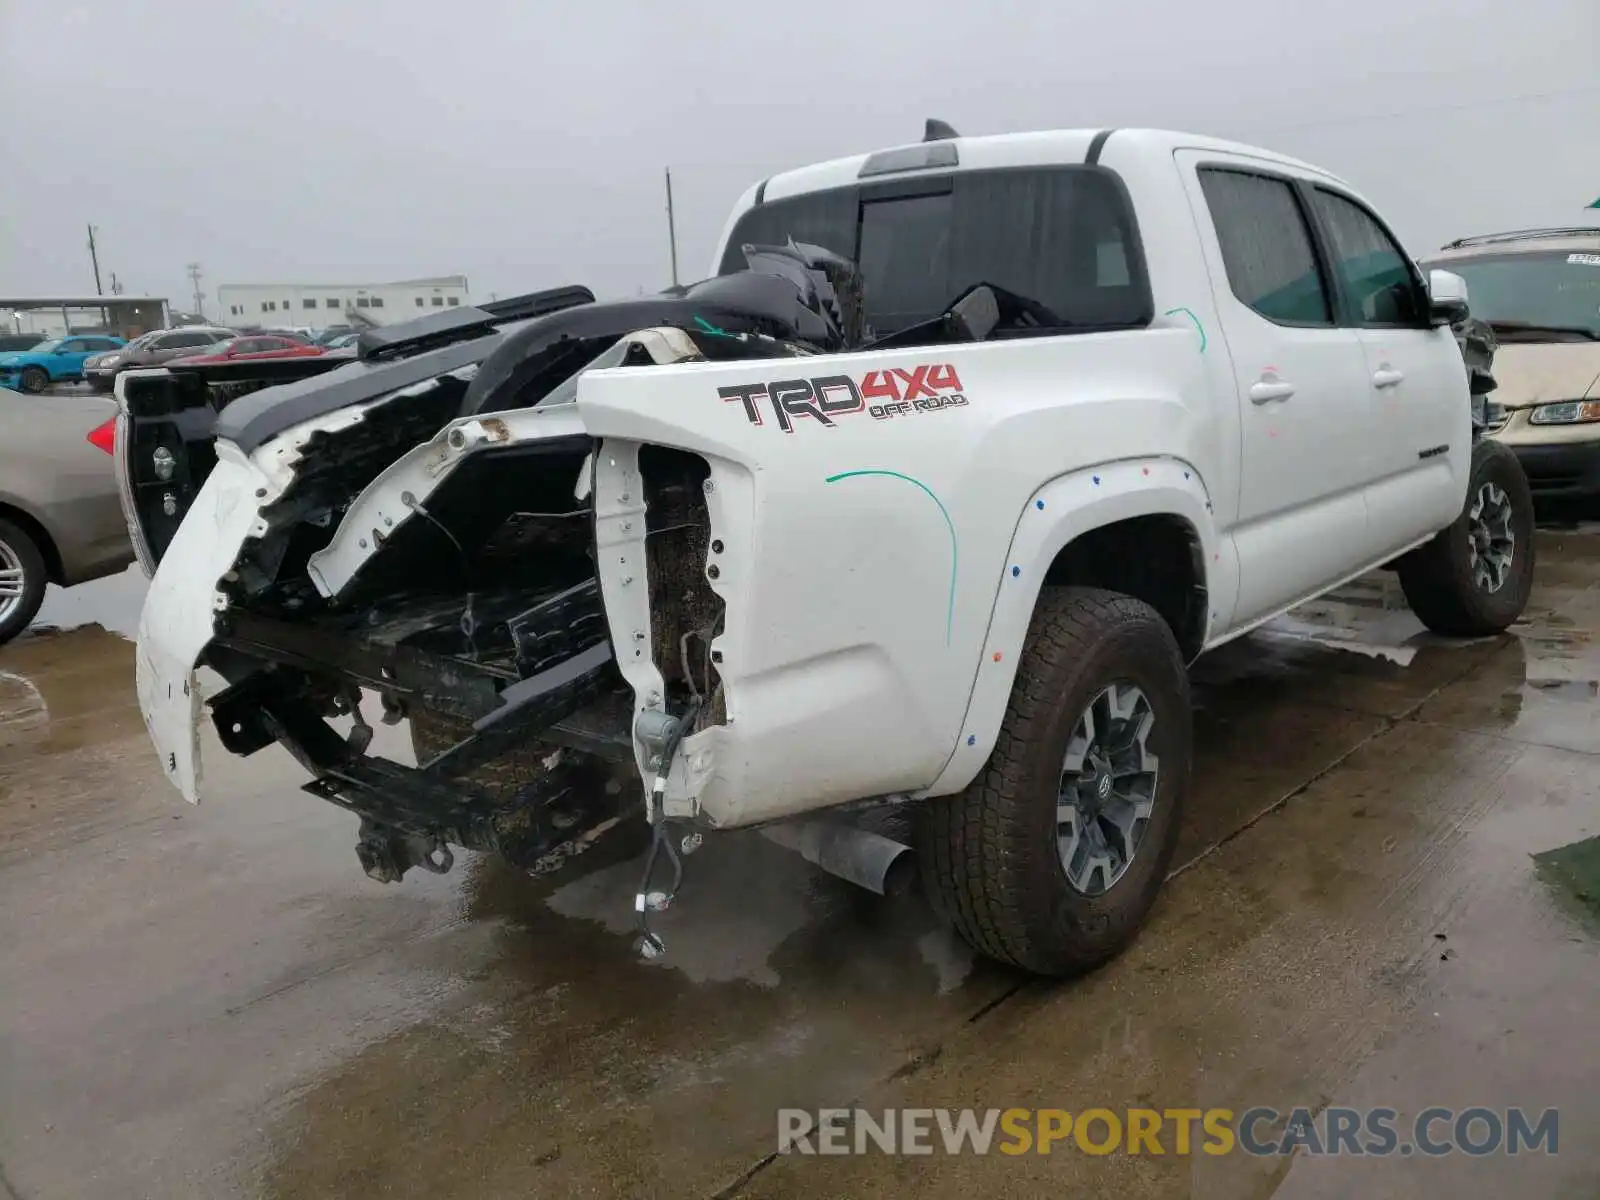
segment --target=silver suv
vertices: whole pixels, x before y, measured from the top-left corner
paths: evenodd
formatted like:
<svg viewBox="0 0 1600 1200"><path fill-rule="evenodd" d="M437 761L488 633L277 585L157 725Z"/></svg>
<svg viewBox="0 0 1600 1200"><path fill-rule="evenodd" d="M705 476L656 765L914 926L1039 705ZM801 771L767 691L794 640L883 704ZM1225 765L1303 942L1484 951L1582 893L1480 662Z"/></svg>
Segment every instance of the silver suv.
<svg viewBox="0 0 1600 1200"><path fill-rule="evenodd" d="M121 371L131 368L157 366L173 358L196 353L202 348L237 336L236 331L224 327L192 326L179 329L154 331L143 335L114 351L89 357L83 365L83 378L100 391L112 391L116 377Z"/></svg>

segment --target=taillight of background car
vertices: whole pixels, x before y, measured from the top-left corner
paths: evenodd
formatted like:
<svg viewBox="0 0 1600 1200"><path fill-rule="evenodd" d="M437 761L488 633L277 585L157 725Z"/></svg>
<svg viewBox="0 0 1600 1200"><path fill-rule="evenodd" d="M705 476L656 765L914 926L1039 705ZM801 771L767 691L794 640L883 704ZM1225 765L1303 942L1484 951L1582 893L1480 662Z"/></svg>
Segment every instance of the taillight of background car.
<svg viewBox="0 0 1600 1200"><path fill-rule="evenodd" d="M87 435L87 439L90 443L108 454L115 454L115 440L116 422L113 418L96 427Z"/></svg>

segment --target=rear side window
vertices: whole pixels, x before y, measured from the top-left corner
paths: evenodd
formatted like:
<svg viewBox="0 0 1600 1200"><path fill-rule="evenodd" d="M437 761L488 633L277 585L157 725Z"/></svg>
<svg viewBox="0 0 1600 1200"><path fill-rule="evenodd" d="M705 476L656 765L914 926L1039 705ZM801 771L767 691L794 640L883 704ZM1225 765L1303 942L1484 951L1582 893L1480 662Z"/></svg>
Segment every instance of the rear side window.
<svg viewBox="0 0 1600 1200"><path fill-rule="evenodd" d="M1131 209L1115 176L1096 168L1062 168L974 171L895 183L889 192L875 186L843 188L763 205L745 214L734 229L720 270L727 274L744 268L743 244L814 243L857 261L862 272L870 335L882 336L937 316L964 291L985 282L1035 301L1059 321L1045 330L1141 327L1151 319L1151 300Z"/></svg>
<svg viewBox="0 0 1600 1200"><path fill-rule="evenodd" d="M1358 321L1363 325L1416 327L1424 323L1421 284L1399 247L1370 213L1347 197L1317 187L1312 201L1333 245L1334 267Z"/></svg>
<svg viewBox="0 0 1600 1200"><path fill-rule="evenodd" d="M1292 325L1333 326L1327 283L1319 268L1309 227L1293 187L1284 179L1229 169L1201 168L1198 174L1215 227L1232 292L1243 303L1271 322Z"/></svg>
<svg viewBox="0 0 1600 1200"><path fill-rule="evenodd" d="M740 271L746 266L741 247L745 244L783 245L790 240L818 245L848 258L855 259L860 202L859 189L841 188L770 202L750 210L740 218L730 238L719 270L723 275Z"/></svg>

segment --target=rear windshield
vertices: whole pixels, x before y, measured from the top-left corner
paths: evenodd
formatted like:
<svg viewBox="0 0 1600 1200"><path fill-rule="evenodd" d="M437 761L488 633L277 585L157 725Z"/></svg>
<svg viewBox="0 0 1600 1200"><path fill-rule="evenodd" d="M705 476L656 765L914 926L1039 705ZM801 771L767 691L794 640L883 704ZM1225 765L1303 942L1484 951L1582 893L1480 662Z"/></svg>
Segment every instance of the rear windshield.
<svg viewBox="0 0 1600 1200"><path fill-rule="evenodd" d="M1600 339L1600 252L1553 251L1534 253L1489 253L1434 262L1428 265L1456 273L1467 282L1471 314L1489 322L1581 331Z"/></svg>
<svg viewBox="0 0 1600 1200"><path fill-rule="evenodd" d="M773 201L750 210L736 223L718 270L724 275L744 269L744 244L815 243L858 262L863 276L869 335L880 337L940 315L962 292L979 283L991 284L1038 302L1060 319L1060 327L1121 328L1144 326L1151 318L1151 299L1133 216L1118 178L1101 168L1078 166L957 172L883 184L875 182Z"/></svg>

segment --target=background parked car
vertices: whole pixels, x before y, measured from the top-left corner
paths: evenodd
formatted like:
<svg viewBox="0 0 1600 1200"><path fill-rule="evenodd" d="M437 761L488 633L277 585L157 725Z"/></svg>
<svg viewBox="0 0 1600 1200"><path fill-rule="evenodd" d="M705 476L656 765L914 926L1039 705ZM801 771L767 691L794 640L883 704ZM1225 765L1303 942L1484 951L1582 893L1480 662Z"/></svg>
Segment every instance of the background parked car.
<svg viewBox="0 0 1600 1200"><path fill-rule="evenodd" d="M131 368L157 366L182 355L199 353L203 348L238 335L231 328L194 326L178 329L156 331L143 335L116 352L96 357L83 368L84 377L100 391L111 391L118 373Z"/></svg>
<svg viewBox="0 0 1600 1200"><path fill-rule="evenodd" d="M28 397L0 387L0 645L22 632L37 613L48 583L70 586L124 570L135 558L117 491L113 462L115 406L108 400L83 393Z"/></svg>
<svg viewBox="0 0 1600 1200"><path fill-rule="evenodd" d="M1472 315L1487 322L1499 342L1493 368L1496 389L1488 396L1487 421L1491 437L1508 445L1519 459L1537 499L1593 501L1600 496L1600 227L1588 229L1532 230L1459 239L1444 248L1426 264L1457 273L1467 282Z"/></svg>
<svg viewBox="0 0 1600 1200"><path fill-rule="evenodd" d="M82 378L85 361L94 354L119 348L124 345L123 339L106 335L75 335L39 342L30 349L0 354L0 386L32 393L40 392L51 382L75 381Z"/></svg>
<svg viewBox="0 0 1600 1200"><path fill-rule="evenodd" d="M31 349L45 339L36 334L0 334L0 353Z"/></svg>
<svg viewBox="0 0 1600 1200"><path fill-rule="evenodd" d="M239 337L221 341L204 348L197 354L170 359L165 365L170 367L268 359L318 356L326 352L324 348L300 339L283 335L258 335Z"/></svg>
<svg viewBox="0 0 1600 1200"><path fill-rule="evenodd" d="M360 334L350 331L330 337L325 337L320 343L325 350L334 350L355 346Z"/></svg>

